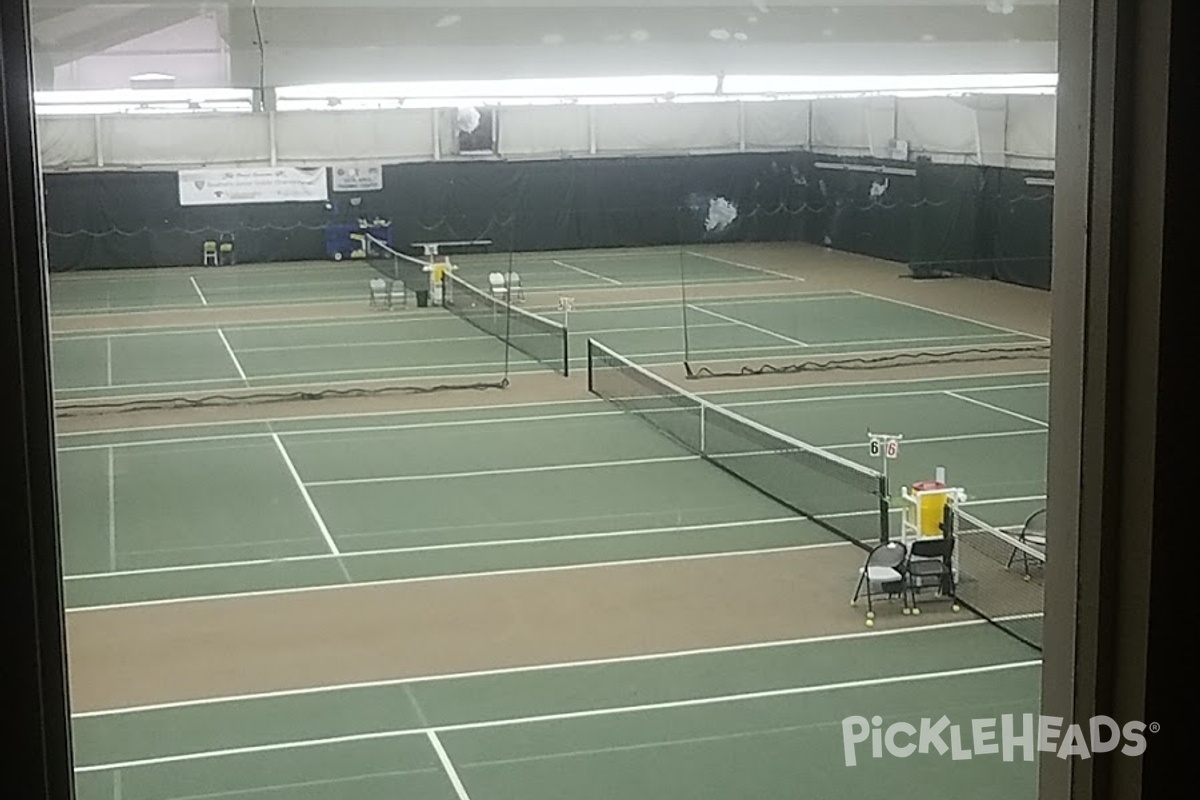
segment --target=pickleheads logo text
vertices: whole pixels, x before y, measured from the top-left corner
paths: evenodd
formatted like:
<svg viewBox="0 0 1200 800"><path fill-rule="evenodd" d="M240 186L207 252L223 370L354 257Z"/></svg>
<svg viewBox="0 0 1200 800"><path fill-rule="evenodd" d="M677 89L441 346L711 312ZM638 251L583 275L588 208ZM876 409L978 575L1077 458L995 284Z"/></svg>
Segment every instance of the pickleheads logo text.
<svg viewBox="0 0 1200 800"><path fill-rule="evenodd" d="M1018 718L1010 714L996 718L971 720L967 726L955 725L946 715L935 721L926 717L917 723L895 722L885 727L881 717L852 716L841 721L846 767L858 764L860 744L875 759L883 758L885 753L895 758L907 758L917 754L947 756L954 760L968 760L980 756L999 756L1005 761L1014 761L1019 753L1023 761L1034 761L1037 752L1053 753L1064 760L1071 757L1090 758L1093 754L1119 751L1126 756L1140 756L1147 747L1146 732L1157 733L1160 727L1155 723L1129 722L1122 726L1114 719L1104 716L1095 717L1085 725L1075 724L1064 726L1064 718L1026 714Z"/></svg>

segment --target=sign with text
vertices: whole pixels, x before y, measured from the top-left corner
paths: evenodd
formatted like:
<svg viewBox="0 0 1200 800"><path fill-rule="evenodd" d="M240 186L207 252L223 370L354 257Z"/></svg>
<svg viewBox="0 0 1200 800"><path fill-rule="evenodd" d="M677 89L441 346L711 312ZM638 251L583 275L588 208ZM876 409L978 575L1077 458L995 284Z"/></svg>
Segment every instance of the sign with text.
<svg viewBox="0 0 1200 800"><path fill-rule="evenodd" d="M377 191L383 189L383 166L378 163L345 163L333 165L332 170L332 176L333 192L354 192Z"/></svg>
<svg viewBox="0 0 1200 800"><path fill-rule="evenodd" d="M235 168L220 168L179 171L179 190L180 204L184 206L298 202L327 202L329 193L325 168L267 167Z"/></svg>

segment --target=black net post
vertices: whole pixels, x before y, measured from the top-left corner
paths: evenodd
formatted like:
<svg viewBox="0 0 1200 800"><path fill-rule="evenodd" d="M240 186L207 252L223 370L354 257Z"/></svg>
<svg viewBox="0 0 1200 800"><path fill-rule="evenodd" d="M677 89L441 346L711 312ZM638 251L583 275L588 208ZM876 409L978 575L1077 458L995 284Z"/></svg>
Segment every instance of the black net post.
<svg viewBox="0 0 1200 800"><path fill-rule="evenodd" d="M880 541L883 545L890 541L890 499L888 481L887 476L881 475L879 479L879 490L880 524L881 528L880 535Z"/></svg>

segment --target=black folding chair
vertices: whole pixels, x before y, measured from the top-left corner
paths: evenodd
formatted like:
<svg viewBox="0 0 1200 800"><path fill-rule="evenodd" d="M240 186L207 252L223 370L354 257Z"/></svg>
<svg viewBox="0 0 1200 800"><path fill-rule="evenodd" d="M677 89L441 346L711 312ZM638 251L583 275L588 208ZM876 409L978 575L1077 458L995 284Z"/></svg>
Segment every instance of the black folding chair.
<svg viewBox="0 0 1200 800"><path fill-rule="evenodd" d="M1045 524L1046 516L1046 509L1041 509L1028 517L1017 536L1018 541L1022 544L1040 550L1044 553L1047 541ZM1025 580L1030 580L1031 576L1030 567L1031 559L1028 551L1021 548L1014 547L1008 561L1007 567L1011 569L1015 561L1019 558L1022 563ZM1041 563L1034 557L1033 563Z"/></svg>
<svg viewBox="0 0 1200 800"><path fill-rule="evenodd" d="M921 614L916 597L931 585L936 587L937 596L951 600L951 610L957 612L961 609L956 592L956 579L953 561L955 539L951 523L947 520L942 523L943 536L934 538L920 539L912 543L909 550L909 557L905 571L913 603L912 614ZM948 508L947 517L951 513Z"/></svg>

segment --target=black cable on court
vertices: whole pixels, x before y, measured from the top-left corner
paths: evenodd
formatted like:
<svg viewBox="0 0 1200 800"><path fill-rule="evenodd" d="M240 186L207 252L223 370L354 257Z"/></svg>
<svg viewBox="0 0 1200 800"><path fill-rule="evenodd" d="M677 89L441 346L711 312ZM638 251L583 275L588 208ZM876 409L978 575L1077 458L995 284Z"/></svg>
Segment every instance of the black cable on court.
<svg viewBox="0 0 1200 800"><path fill-rule="evenodd" d="M754 367L744 366L737 370L720 372L706 367L694 368L691 363L684 361L686 377L692 379L738 377L790 374L844 370L869 370L908 366L960 363L973 363L1010 360L1049 359L1049 344L1040 344L1035 346L1007 348L974 348L937 352L916 352L884 355L875 357L862 357L822 360L812 360L782 365L765 364Z"/></svg>
<svg viewBox="0 0 1200 800"><path fill-rule="evenodd" d="M265 392L240 395L216 394L192 397L150 398L107 403L82 402L56 405L56 417L67 418L104 414L120 414L147 411L165 411L183 409L318 401L330 399L361 398L391 395L424 395L452 391L483 391L507 389L511 384L507 376L498 381L424 386L390 386L367 389L360 388L331 389L312 391Z"/></svg>

